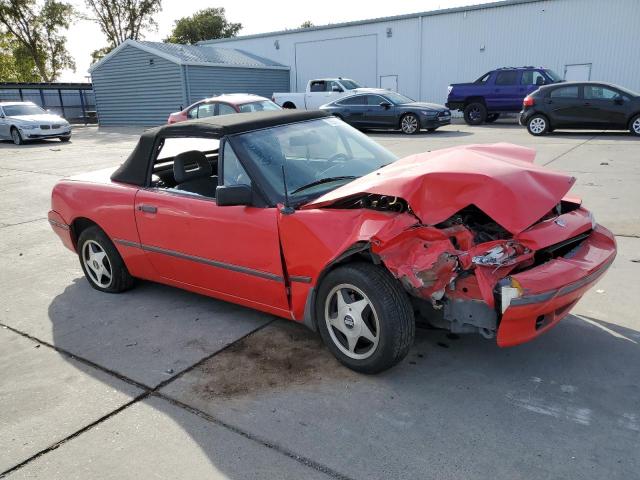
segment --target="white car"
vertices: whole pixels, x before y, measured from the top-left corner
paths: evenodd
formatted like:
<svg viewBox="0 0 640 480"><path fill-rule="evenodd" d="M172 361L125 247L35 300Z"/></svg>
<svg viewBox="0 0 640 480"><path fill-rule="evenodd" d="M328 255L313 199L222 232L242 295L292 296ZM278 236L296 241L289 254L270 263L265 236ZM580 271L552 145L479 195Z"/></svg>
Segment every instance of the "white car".
<svg viewBox="0 0 640 480"><path fill-rule="evenodd" d="M0 102L0 139L7 139L12 140L16 145L20 145L29 140L57 138L64 142L70 141L71 135L71 128L69 123L63 118L57 115L51 113L31 102Z"/></svg>
<svg viewBox="0 0 640 480"><path fill-rule="evenodd" d="M308 82L305 92L301 93L290 92L284 93L274 93L271 100L286 109L304 109L308 110L317 109L322 105L332 102L343 96L350 95L357 93L368 92L373 89L363 87L353 80L339 77L335 78L315 79Z"/></svg>

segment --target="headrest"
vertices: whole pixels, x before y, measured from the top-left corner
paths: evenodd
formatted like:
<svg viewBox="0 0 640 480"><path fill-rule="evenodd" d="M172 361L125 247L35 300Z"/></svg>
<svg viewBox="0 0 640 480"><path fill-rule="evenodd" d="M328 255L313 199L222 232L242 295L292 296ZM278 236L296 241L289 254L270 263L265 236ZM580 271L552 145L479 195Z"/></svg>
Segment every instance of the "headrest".
<svg viewBox="0 0 640 480"><path fill-rule="evenodd" d="M195 150L191 151L187 151L175 156L173 170L175 180L178 184L195 179L209 177L213 174L213 169L203 152Z"/></svg>

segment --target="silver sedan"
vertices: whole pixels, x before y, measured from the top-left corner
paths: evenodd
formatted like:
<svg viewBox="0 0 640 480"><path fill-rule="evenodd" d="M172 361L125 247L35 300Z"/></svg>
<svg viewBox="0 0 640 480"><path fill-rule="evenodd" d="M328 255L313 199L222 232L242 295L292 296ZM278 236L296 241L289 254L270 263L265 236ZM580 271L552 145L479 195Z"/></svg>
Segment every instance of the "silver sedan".
<svg viewBox="0 0 640 480"><path fill-rule="evenodd" d="M31 102L0 102L0 139L8 139L13 141L16 145L20 145L29 140L57 138L64 142L70 141L71 135L71 128L69 123L63 118L59 116L48 112Z"/></svg>

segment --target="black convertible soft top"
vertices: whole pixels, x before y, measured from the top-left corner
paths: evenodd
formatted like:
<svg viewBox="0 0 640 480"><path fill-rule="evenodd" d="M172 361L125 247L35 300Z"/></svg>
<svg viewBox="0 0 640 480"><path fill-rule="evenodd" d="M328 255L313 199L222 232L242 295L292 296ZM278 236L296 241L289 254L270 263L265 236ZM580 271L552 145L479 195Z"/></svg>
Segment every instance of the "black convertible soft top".
<svg viewBox="0 0 640 480"><path fill-rule="evenodd" d="M266 111L217 116L165 125L148 130L142 134L136 147L126 160L111 176L112 181L141 186L145 186L150 176L150 164L153 160L153 151L157 138L186 137L209 138L217 138L292 123L330 116L327 112L317 110L313 111L281 110L279 111Z"/></svg>

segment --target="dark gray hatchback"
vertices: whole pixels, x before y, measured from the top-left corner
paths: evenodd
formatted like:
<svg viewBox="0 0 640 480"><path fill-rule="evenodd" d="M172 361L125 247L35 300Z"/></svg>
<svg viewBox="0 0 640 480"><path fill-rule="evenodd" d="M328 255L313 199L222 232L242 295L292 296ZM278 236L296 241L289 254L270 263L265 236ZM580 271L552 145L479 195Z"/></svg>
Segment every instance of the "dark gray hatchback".
<svg viewBox="0 0 640 480"><path fill-rule="evenodd" d="M449 109L441 105L430 103L416 102L408 97L391 91L379 89L372 89L371 91L344 97L320 107L320 109L328 112L357 128L388 129L400 130L404 133L409 134L417 133L422 129L433 131L442 126L450 124L451 120L451 114Z"/></svg>
<svg viewBox="0 0 640 480"><path fill-rule="evenodd" d="M640 136L640 94L615 85L599 82L567 82L542 87L524 98L519 121L532 135L539 136L549 133L556 129L596 129L629 130L634 134Z"/></svg>

